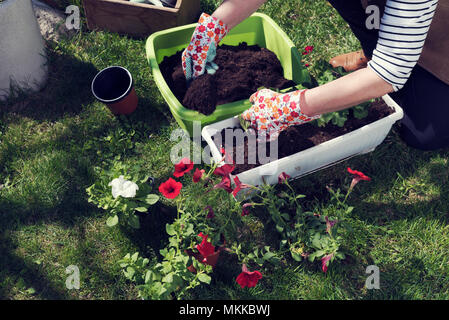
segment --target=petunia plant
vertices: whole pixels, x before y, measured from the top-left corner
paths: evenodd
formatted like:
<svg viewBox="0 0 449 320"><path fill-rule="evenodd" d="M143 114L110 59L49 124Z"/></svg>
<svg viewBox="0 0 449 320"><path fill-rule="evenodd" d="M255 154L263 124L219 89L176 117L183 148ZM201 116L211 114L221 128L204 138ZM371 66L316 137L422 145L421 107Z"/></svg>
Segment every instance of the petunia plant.
<svg viewBox="0 0 449 320"><path fill-rule="evenodd" d="M204 169L196 168L189 158L184 158L174 166L173 176L159 184L159 192L167 202L176 205L177 215L173 222L166 225L165 229L168 236L168 245L159 251L163 259L151 265L147 258L139 257L139 253L127 254L120 262L124 275L130 280L135 282L143 299L179 299L184 297L188 291L202 284L210 284L211 275L222 252L236 256L241 266L241 272L235 275L235 284L242 289L255 287L263 278L264 270L271 266L279 266L287 258L299 262L306 260L311 262L320 261L322 272L327 272L331 261L346 258L341 249L343 240L341 233L345 224L345 217L352 209L345 203L357 182L370 179L362 173L348 168L353 177L350 187L345 195L331 189L332 200L336 203L332 214L320 214L321 208L317 207L313 210L305 210L301 200L305 197L296 193L289 181L289 175L283 172L278 176L280 188L267 185L253 186L242 183L237 176L231 175L235 167L232 163L225 163L218 167L216 164ZM235 237L235 230L239 230L244 219L257 207L267 211L276 231L280 234L279 246L274 250L269 246L256 246L239 236ZM114 192L122 197L137 195L141 187L120 176L109 185L118 187ZM216 210L210 205L204 205L210 200L217 199L213 192L224 192L228 194L225 210ZM253 199L237 202L235 197L243 188L253 192ZM183 191L184 185L189 179L192 183L188 184L195 197L186 197Z"/></svg>
<svg viewBox="0 0 449 320"><path fill-rule="evenodd" d="M97 174L99 178L96 182L86 189L88 197L88 201L105 210L109 214L106 223L110 228L122 221L134 228L140 228L139 218L134 212L148 213L151 206L155 204L159 199L159 195L152 193L152 180L150 176L141 174L139 167L134 167L129 171L123 163L117 162L108 170L96 168Z"/></svg>

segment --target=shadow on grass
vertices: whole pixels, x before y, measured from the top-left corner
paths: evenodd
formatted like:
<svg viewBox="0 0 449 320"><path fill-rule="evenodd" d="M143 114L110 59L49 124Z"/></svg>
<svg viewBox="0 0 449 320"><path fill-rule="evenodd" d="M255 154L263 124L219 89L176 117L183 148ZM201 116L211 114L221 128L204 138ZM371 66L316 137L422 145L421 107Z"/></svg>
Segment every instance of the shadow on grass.
<svg viewBox="0 0 449 320"><path fill-rule="evenodd" d="M39 121L53 121L69 115L79 114L84 105L90 104L94 99L90 89L90 85L92 80L98 71L93 64L84 62L65 54L61 54L51 50L47 50L48 63L47 63L49 72L46 86L39 92L27 94L21 92L13 94L6 102L6 105L1 109L3 113L13 113Z"/></svg>
<svg viewBox="0 0 449 320"><path fill-rule="evenodd" d="M36 264L32 265L16 255L10 250L16 246L7 238L1 237L0 256L0 283L2 284L0 287L0 299L10 299L10 292L7 291L12 287L20 287L20 290L25 292L26 290L33 289L39 293L39 297L43 299L67 299L68 295L46 279L44 274ZM20 282L20 285L15 285Z"/></svg>

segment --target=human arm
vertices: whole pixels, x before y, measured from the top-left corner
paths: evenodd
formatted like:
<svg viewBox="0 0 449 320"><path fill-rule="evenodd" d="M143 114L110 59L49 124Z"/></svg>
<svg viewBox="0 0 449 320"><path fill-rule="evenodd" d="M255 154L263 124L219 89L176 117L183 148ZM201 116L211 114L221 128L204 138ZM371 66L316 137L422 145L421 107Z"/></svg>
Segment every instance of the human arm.
<svg viewBox="0 0 449 320"><path fill-rule="evenodd" d="M222 21L231 29L244 20L259 8L267 0L225 0L214 12L212 15Z"/></svg>
<svg viewBox="0 0 449 320"><path fill-rule="evenodd" d="M409 0L406 4L402 1L389 0L382 18L377 47L373 54L373 58L366 69L362 69L319 87L305 91L299 101L300 109L299 116L313 117L322 114L342 110L360 103L401 89L409 77L420 56L438 0ZM295 118L286 125L298 123L297 119ZM252 122L253 127L258 129L262 126ZM246 111L246 119L251 118ZM248 113L254 112L254 107ZM275 126L276 131L279 128Z"/></svg>
<svg viewBox="0 0 449 320"><path fill-rule="evenodd" d="M215 59L216 49L219 43L231 29L249 16L262 4L267 0L225 0L216 10L211 16L207 14L203 13L198 22L193 34L189 45L184 51L182 57L182 64L184 73L188 82L203 74L206 71L212 74L219 68L213 61Z"/></svg>

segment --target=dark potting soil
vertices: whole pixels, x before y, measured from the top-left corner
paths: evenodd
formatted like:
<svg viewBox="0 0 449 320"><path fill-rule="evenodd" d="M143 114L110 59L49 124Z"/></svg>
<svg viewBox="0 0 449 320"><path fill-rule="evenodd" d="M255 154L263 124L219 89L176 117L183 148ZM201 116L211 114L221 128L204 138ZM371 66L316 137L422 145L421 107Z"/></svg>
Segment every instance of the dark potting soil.
<svg viewBox="0 0 449 320"><path fill-rule="evenodd" d="M377 99L370 105L368 116L362 119L355 118L351 109L348 118L348 119L343 127L339 127L332 124L328 124L324 127L319 127L311 123L304 124L290 127L281 133L278 138L278 159L294 154L355 130L375 121L394 113L394 110L387 106L383 100ZM256 152L256 163L248 163L248 139L244 139L244 144L237 147L234 138L233 145L233 149L234 163L236 163L236 155L244 154L244 164L237 164L233 174L237 174L256 167L260 165L257 153L257 149L251 149L250 152ZM266 148L268 157L270 146L268 141ZM221 133L224 140L226 128Z"/></svg>
<svg viewBox="0 0 449 320"><path fill-rule="evenodd" d="M188 89L183 72L181 62L182 51L177 52L174 56L165 57L160 65L160 69L168 85L176 97L187 108L195 110L207 115L213 113L217 105L247 99L261 87L284 89L297 85L292 81L284 78L282 66L274 53L257 45L249 46L245 42L237 46L222 45L217 48L217 54L214 62L220 67L214 75L205 74L192 81Z"/></svg>

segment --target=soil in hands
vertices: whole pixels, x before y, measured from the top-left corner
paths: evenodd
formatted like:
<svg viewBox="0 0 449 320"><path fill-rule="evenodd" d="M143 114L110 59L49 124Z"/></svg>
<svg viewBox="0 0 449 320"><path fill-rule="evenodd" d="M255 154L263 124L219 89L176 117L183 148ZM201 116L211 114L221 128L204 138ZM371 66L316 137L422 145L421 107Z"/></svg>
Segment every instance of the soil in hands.
<svg viewBox="0 0 449 320"><path fill-rule="evenodd" d="M192 81L188 89L182 68L181 61L182 51L164 59L160 65L160 69L168 85L176 97L187 108L198 111L206 115L213 113L218 105L240 100L247 99L261 87L284 89L297 85L294 82L283 77L283 69L277 57L273 52L255 45L249 47L246 43L242 43L238 46L223 45L218 47L216 57L214 61L219 67L218 71L213 75L205 74Z"/></svg>
<svg viewBox="0 0 449 320"><path fill-rule="evenodd" d="M354 117L351 109L348 119L343 127L339 127L329 123L324 127L319 127L312 123L308 123L290 127L280 134L278 140L278 159L294 154L355 130L394 113L394 110L387 106L383 100L377 99L370 105L368 116L362 119L358 119ZM244 163L238 164L232 174L237 174L256 167L260 165L257 153L257 148L248 148L248 139L245 139L243 146L236 146L235 138L232 144L234 163L237 162L236 155L244 154ZM253 157L248 157L248 151L252 153L256 151L256 163L249 163L248 158L253 159ZM267 142L266 151L268 157L269 155L270 145ZM226 128L221 133L224 140Z"/></svg>

